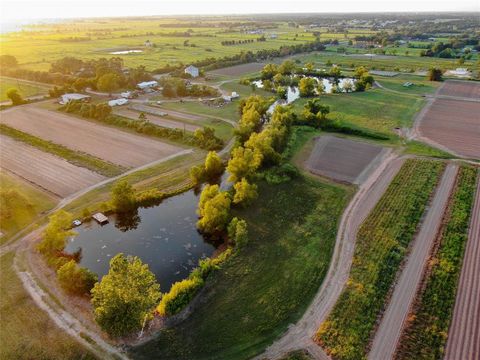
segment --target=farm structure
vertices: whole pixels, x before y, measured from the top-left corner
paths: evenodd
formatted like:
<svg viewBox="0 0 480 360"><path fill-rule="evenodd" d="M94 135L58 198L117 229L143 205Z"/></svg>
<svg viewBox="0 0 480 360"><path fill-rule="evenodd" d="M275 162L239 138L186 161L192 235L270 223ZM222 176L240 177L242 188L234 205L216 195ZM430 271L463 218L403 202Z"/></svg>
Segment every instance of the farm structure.
<svg viewBox="0 0 480 360"><path fill-rule="evenodd" d="M199 69L196 67L192 65L191 65L187 67L186 67L184 71L185 74L189 74L191 77L195 78L199 76Z"/></svg>
<svg viewBox="0 0 480 360"><path fill-rule="evenodd" d="M55 143L62 145L74 150L89 154L109 162L126 167L137 167L174 154L182 150L181 148L149 138L105 126L57 112L47 110L33 106L23 106L4 111L0 122L16 129Z"/></svg>
<svg viewBox="0 0 480 360"><path fill-rule="evenodd" d="M35 148L2 135L0 138L0 167L2 171L10 172L45 190L58 197L63 198L90 185L100 182L105 178L101 175L84 168L73 165L61 158L41 151Z"/></svg>
<svg viewBox="0 0 480 360"><path fill-rule="evenodd" d="M480 102L466 101L462 101L450 99L435 99L421 120L419 128L421 135L464 157L475 158L480 158L480 115ZM448 88L446 92L451 93Z"/></svg>
<svg viewBox="0 0 480 360"><path fill-rule="evenodd" d="M306 160L306 167L310 172L314 174L331 178L338 181L356 184L361 184L368 175L377 165L380 161L390 150L376 145L330 136L322 136L315 139L315 144L309 158Z"/></svg>
<svg viewBox="0 0 480 360"><path fill-rule="evenodd" d="M81 94L75 93L68 93L60 96L59 101L59 103L63 105L68 103L71 101L79 101L86 102L90 101L91 97L88 95Z"/></svg>

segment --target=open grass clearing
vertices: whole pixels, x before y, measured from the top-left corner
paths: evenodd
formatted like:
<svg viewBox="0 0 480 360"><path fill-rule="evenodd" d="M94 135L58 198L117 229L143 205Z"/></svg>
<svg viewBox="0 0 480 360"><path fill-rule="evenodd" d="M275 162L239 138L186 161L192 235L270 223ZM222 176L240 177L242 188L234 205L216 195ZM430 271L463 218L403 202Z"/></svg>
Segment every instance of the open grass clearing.
<svg viewBox="0 0 480 360"><path fill-rule="evenodd" d="M74 340L56 326L46 313L39 309L23 287L13 268L14 253L7 253L0 258L0 291L2 295L0 299L0 316L2 323L0 330L0 358L5 360L30 359L55 359L61 360L80 359L89 360L95 357L85 350Z"/></svg>
<svg viewBox="0 0 480 360"><path fill-rule="evenodd" d="M388 89L396 91L405 94L417 95L428 94L434 93L438 88L442 84L438 82L427 81L429 80L413 75L402 74L396 77L387 77L375 76L375 80L379 82L383 86ZM403 86L407 83L411 83L414 85L408 86Z"/></svg>
<svg viewBox="0 0 480 360"><path fill-rule="evenodd" d="M57 202L57 199L35 187L14 175L3 171L0 174L0 188L2 192L7 191L13 191L23 196L27 202L20 198L15 197L9 198L8 205L2 204L2 215L0 218L0 230L3 234L0 238L0 245L6 242L15 234L26 226L33 222L35 219L54 207Z"/></svg>
<svg viewBox="0 0 480 360"><path fill-rule="evenodd" d="M317 334L317 339L324 349L334 358L355 360L365 358L371 335L402 260L405 255L440 175L444 167L442 163L437 161L408 159L404 164L373 210L362 224L358 232L350 276L340 297L326 321L321 325Z"/></svg>

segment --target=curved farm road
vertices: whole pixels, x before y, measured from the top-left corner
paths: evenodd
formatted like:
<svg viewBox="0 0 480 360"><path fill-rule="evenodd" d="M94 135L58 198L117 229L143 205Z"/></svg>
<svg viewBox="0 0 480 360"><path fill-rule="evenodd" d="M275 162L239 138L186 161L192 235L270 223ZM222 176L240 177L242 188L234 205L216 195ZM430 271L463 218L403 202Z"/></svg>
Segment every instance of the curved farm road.
<svg viewBox="0 0 480 360"><path fill-rule="evenodd" d="M403 327L405 321L407 317L423 275L423 271L428 260L430 251L437 236L450 195L454 187L457 174L459 169L458 165L450 164L447 167L437 188L433 199L428 209L419 231L414 240L410 253L393 292L391 299L384 314L374 338L372 347L368 357L371 360L387 360L392 359L398 343Z"/></svg>
<svg viewBox="0 0 480 360"><path fill-rule="evenodd" d="M276 359L293 350L306 349L315 359L330 359L325 353L312 339L321 323L325 320L340 295L344 285L348 278L354 251L357 231L364 220L377 203L404 162L405 157L398 158L395 154L390 154L360 187L343 214L339 228L334 252L329 270L318 292L305 313L298 323L289 327L287 331L262 354L255 359Z"/></svg>
<svg viewBox="0 0 480 360"><path fill-rule="evenodd" d="M466 247L462 270L459 282L453 316L449 331L445 354L445 360L475 360L479 358L480 354L480 177L477 182L476 198L472 213L468 241Z"/></svg>

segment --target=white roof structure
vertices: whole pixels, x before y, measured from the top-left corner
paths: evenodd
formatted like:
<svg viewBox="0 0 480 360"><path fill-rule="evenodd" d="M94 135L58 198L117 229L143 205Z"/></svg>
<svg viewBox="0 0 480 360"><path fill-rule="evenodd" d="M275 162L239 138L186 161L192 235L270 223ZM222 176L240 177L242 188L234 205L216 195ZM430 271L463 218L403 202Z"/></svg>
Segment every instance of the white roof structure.
<svg viewBox="0 0 480 360"><path fill-rule="evenodd" d="M65 104L71 101L78 100L84 100L92 98L88 95L81 94L77 93L68 93L61 95L61 97L59 103L61 104Z"/></svg>
<svg viewBox="0 0 480 360"><path fill-rule="evenodd" d="M112 107L116 106L120 106L128 103L128 100L124 98L119 98L121 99L117 99L108 101L108 105Z"/></svg>
<svg viewBox="0 0 480 360"><path fill-rule="evenodd" d="M143 90L143 89L150 88L158 86L158 82L156 81L148 81L146 82L142 82L138 84L137 83L137 87Z"/></svg>
<svg viewBox="0 0 480 360"><path fill-rule="evenodd" d="M199 69L196 67L192 65L191 65L187 67L186 67L184 71L186 74L190 74L193 77L198 77L199 75Z"/></svg>

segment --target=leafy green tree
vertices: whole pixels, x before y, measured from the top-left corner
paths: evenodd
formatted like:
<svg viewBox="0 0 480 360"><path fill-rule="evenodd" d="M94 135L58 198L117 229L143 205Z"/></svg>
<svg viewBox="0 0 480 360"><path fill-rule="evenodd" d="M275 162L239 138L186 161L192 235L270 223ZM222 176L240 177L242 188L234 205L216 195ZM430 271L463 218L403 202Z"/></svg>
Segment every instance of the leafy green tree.
<svg viewBox="0 0 480 360"><path fill-rule="evenodd" d="M338 79L342 74L339 66L332 66L329 73L332 78Z"/></svg>
<svg viewBox="0 0 480 360"><path fill-rule="evenodd" d="M143 264L139 257L125 256L121 253L115 256L110 262L110 266L109 273L103 277L101 281L96 283L91 291L92 295L92 303L94 310L95 319L102 329L112 336L123 336L138 330L141 328L145 321L151 318L154 309L160 298L160 286L156 281L154 274L149 270L148 265Z"/></svg>
<svg viewBox="0 0 480 360"><path fill-rule="evenodd" d="M356 79L360 79L365 73L368 73L368 71L364 66L360 66L356 68L355 67L354 76Z"/></svg>
<svg viewBox="0 0 480 360"><path fill-rule="evenodd" d="M249 139L245 144L245 148L251 149L254 153L258 153L262 154L262 162L272 164L278 163L280 159L280 154L276 152L273 147L274 137L278 133L273 129L269 128L265 128L262 132L258 133L252 133Z"/></svg>
<svg viewBox="0 0 480 360"><path fill-rule="evenodd" d="M66 238L77 234L71 228L73 217L71 214L63 210L60 210L49 217L49 222L44 231L43 232L43 236L41 241L37 247L42 254L48 257L59 255L64 249L66 245Z"/></svg>
<svg viewBox="0 0 480 360"><path fill-rule="evenodd" d="M222 160L218 154L214 151L210 151L207 155L205 162L205 168L206 176L212 178L216 177L220 175L224 172L225 167Z"/></svg>
<svg viewBox="0 0 480 360"><path fill-rule="evenodd" d="M228 181L232 182L236 182L243 178L248 178L254 175L256 171L260 166L262 162L263 158L262 154L258 151L255 151L251 149L239 146L232 151L232 154L227 166L227 170L230 174Z"/></svg>
<svg viewBox="0 0 480 360"><path fill-rule="evenodd" d="M141 121L143 121L147 120L146 114L144 112L140 112L139 117L138 115L138 119Z"/></svg>
<svg viewBox="0 0 480 360"><path fill-rule="evenodd" d="M80 92L84 90L89 86L89 82L87 79L83 78L77 78L72 85L76 91Z"/></svg>
<svg viewBox="0 0 480 360"><path fill-rule="evenodd" d="M234 217L231 221L228 226L228 234L229 240L235 244L238 248L242 248L247 244L248 240L248 232L247 225L246 221L238 218Z"/></svg>
<svg viewBox="0 0 480 360"><path fill-rule="evenodd" d="M427 77L429 81L442 81L443 79L443 77L442 70L438 68L432 68L434 67L430 68L428 72Z"/></svg>
<svg viewBox="0 0 480 360"><path fill-rule="evenodd" d="M25 103L25 101L22 96L18 93L18 90L14 88L11 88L7 90L6 95L11 101L13 106L20 105L21 105Z"/></svg>
<svg viewBox="0 0 480 360"><path fill-rule="evenodd" d="M240 119L238 128L234 131L239 138L241 142L243 142L248 139L251 134L259 130L261 126L261 116L259 112L253 107L246 109L245 111L244 109L241 119Z"/></svg>
<svg viewBox="0 0 480 360"><path fill-rule="evenodd" d="M315 79L307 77L303 78L299 81L299 92L301 97L310 97L315 95L315 88L317 83Z"/></svg>
<svg viewBox="0 0 480 360"><path fill-rule="evenodd" d="M97 275L85 268L78 266L76 262L73 259L66 263L57 270L57 277L60 284L63 289L68 292L73 294L80 295L89 294L94 285L98 279Z"/></svg>
<svg viewBox="0 0 480 360"><path fill-rule="evenodd" d="M230 212L231 200L228 193L219 191L219 185L207 185L203 190L200 198L198 212L200 218L197 223L198 230L211 235L216 235L220 234L225 230L230 218Z"/></svg>
<svg viewBox="0 0 480 360"><path fill-rule="evenodd" d="M278 73L278 67L276 64L270 63L264 66L261 72L261 76L262 80L271 79Z"/></svg>
<svg viewBox="0 0 480 360"><path fill-rule="evenodd" d="M235 196L234 194L233 203L236 204L240 204L243 206L248 206L254 200L258 197L257 186L256 184L251 184L244 178L234 184Z"/></svg>
<svg viewBox="0 0 480 360"><path fill-rule="evenodd" d="M204 166L200 165L199 165L191 167L189 173L191 179L195 185L197 185L204 181L205 177L206 177L205 170Z"/></svg>
<svg viewBox="0 0 480 360"><path fill-rule="evenodd" d="M287 97L287 91L288 91L286 87L282 86L278 86L276 89L277 96L281 99L286 99Z"/></svg>
<svg viewBox="0 0 480 360"><path fill-rule="evenodd" d="M329 106L321 104L320 99L311 99L305 104L304 109L302 113L306 123L309 125L317 126L321 126L326 119L328 114L329 114L330 110Z"/></svg>
<svg viewBox="0 0 480 360"><path fill-rule="evenodd" d="M286 60L279 66L278 71L283 75L288 75L292 74L295 70L295 63L291 60Z"/></svg>
<svg viewBox="0 0 480 360"><path fill-rule="evenodd" d="M117 212L128 212L134 209L136 205L136 201L135 194L133 187L125 180L121 180L114 185L112 189L111 200L114 207Z"/></svg>
<svg viewBox="0 0 480 360"><path fill-rule="evenodd" d="M319 95L320 95L324 94L326 90L325 87L324 83L323 83L322 79L320 79L317 84L316 86L316 90L318 94Z"/></svg>
<svg viewBox="0 0 480 360"><path fill-rule="evenodd" d="M98 79L97 83L97 87L100 91L107 92L110 94L119 88L119 83L120 79L118 75L114 73L108 73L103 75Z"/></svg>

